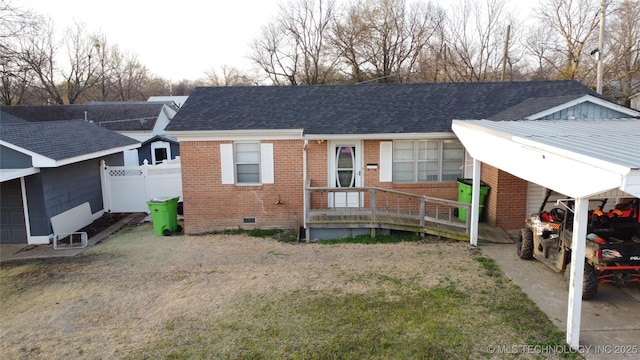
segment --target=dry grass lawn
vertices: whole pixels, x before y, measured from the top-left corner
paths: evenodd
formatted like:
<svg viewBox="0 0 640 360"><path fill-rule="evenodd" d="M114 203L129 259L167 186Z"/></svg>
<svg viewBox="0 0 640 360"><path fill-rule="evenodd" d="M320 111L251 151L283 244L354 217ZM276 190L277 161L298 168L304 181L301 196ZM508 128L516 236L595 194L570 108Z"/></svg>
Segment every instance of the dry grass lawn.
<svg viewBox="0 0 640 360"><path fill-rule="evenodd" d="M495 346L562 343L563 337L533 303L477 250L464 243L434 240L391 244L292 244L241 235L223 235L155 237L150 223L127 227L76 257L5 263L0 269L1 309L0 350L4 359L39 359L204 358L503 358L488 350Z"/></svg>

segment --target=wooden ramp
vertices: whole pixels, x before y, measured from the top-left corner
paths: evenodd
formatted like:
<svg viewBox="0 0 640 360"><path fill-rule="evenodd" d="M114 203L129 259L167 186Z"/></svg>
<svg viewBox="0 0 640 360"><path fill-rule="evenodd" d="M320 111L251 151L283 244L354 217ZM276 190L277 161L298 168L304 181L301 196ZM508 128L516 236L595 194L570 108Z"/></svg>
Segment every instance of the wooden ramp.
<svg viewBox="0 0 640 360"><path fill-rule="evenodd" d="M383 215L378 214L375 222L369 214L343 214L309 214L306 228L339 228L350 229L359 228L396 230L427 234L447 238L464 241L469 241L469 236L465 227L457 226L452 226L436 222L425 220L423 225L420 225L420 221L418 217ZM501 229L492 226L486 223L480 223L478 233L478 241L490 243L513 243L508 234Z"/></svg>
<svg viewBox="0 0 640 360"><path fill-rule="evenodd" d="M470 219L465 217L465 221L461 221L457 216L459 210L464 208L469 215L471 205L455 201L399 192L392 190L368 187L364 188L347 188L307 187L305 193L305 228L310 229L358 229L360 234L371 228L371 235L375 234L377 229L396 230L427 234L464 241L469 241ZM503 243L509 243L513 242L503 230L491 226L485 223L479 223L478 239L480 242ZM350 204L338 200L350 198Z"/></svg>

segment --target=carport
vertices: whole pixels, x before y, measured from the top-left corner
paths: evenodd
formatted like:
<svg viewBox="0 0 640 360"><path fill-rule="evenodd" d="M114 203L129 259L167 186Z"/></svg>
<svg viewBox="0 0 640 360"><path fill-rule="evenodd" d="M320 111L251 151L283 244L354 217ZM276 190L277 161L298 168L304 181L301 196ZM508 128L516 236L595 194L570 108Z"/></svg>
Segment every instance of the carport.
<svg viewBox="0 0 640 360"><path fill-rule="evenodd" d="M531 120L509 121L471 120L453 120L452 129L473 159L473 179L471 225L471 245L477 245L478 208L480 188L480 162L485 163L518 177L566 195L575 200L574 227L572 242L571 276L568 300L567 327L567 343L577 350L579 343L582 289L589 197L617 188L633 197L640 197L640 118L584 120Z"/></svg>

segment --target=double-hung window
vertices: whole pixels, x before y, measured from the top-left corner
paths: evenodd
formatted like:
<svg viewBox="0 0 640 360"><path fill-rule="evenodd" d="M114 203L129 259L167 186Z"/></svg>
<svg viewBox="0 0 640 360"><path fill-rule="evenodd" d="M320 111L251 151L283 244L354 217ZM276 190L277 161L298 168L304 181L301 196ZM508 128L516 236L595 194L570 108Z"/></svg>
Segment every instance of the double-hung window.
<svg viewBox="0 0 640 360"><path fill-rule="evenodd" d="M236 183L241 184L255 184L260 183L260 143L240 143L235 143L235 163Z"/></svg>
<svg viewBox="0 0 640 360"><path fill-rule="evenodd" d="M222 183L227 184L245 185L270 184L274 184L274 170L273 147L273 143L249 142L238 142L231 144L220 144Z"/></svg>
<svg viewBox="0 0 640 360"><path fill-rule="evenodd" d="M464 150L462 144L456 140L399 140L393 142L393 151L392 176L393 182L426 182L453 181L462 176L462 167L464 159Z"/></svg>

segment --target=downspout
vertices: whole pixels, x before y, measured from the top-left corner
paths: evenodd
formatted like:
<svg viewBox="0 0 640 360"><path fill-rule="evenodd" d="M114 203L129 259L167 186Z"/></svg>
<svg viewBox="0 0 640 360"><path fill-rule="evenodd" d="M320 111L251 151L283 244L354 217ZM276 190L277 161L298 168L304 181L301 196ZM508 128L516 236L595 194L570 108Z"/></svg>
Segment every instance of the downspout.
<svg viewBox="0 0 640 360"><path fill-rule="evenodd" d="M306 222L307 218L307 199L306 195L307 189L306 191L307 175L307 153L308 139L304 138L303 141L303 226L306 232L307 226ZM309 240L307 237L307 241Z"/></svg>

